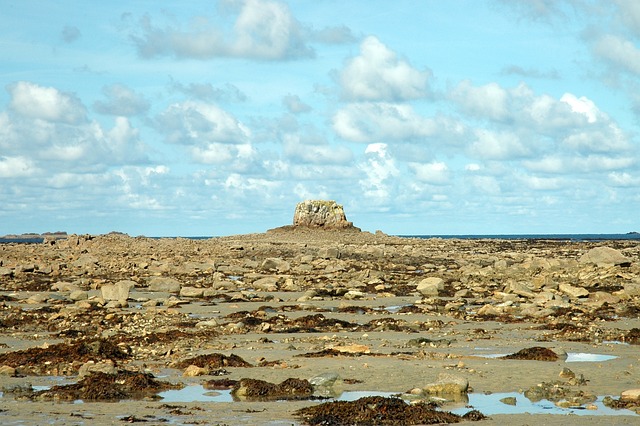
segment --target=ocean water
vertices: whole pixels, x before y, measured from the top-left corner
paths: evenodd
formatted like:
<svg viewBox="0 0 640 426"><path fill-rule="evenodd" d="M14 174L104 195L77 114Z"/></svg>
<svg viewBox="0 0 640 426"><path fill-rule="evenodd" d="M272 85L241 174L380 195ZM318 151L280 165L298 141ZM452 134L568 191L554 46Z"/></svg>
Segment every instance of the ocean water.
<svg viewBox="0 0 640 426"><path fill-rule="evenodd" d="M398 235L399 237L428 239L432 238L451 239L462 239L477 240L488 239L511 240L547 240L576 242L583 241L590 241L594 242L601 241L626 240L633 240L640 241L640 233L633 232L624 234L480 234L458 235L440 235L436 234L430 235ZM29 238L0 238L0 244L12 243L33 244L38 244L43 242L44 238L31 237ZM212 236L195 236L191 237L181 237L186 239L201 240L215 238ZM154 238L179 238L177 237L151 237Z"/></svg>

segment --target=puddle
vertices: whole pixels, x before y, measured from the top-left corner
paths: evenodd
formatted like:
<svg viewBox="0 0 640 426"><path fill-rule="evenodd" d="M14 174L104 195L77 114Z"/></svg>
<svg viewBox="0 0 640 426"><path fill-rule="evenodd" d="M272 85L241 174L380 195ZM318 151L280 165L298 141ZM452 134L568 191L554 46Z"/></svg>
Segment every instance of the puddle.
<svg viewBox="0 0 640 426"><path fill-rule="evenodd" d="M600 354L589 353L569 352L564 362L602 362L607 361L618 358L617 356ZM473 355L478 357L495 359L500 358L504 356L509 355L509 353L499 353L497 354L479 354ZM561 359L557 361L562 361Z"/></svg>
<svg viewBox="0 0 640 426"><path fill-rule="evenodd" d="M616 410L606 407L602 402L603 397L598 397L597 401L593 403L597 409L586 409L585 406L570 408L564 408L558 407L552 402L548 400L544 400L533 402L528 399L522 394L514 392L512 393L496 393L488 395L482 394L468 394L469 400L465 407L451 409L446 407L442 408L459 415L462 415L471 410L470 406L486 415L511 414L548 414L565 415L570 414L579 415L602 416L617 416L621 415L630 416L637 416L634 412L626 409ZM511 397L516 399L516 405L509 405L501 402L500 400L507 397Z"/></svg>

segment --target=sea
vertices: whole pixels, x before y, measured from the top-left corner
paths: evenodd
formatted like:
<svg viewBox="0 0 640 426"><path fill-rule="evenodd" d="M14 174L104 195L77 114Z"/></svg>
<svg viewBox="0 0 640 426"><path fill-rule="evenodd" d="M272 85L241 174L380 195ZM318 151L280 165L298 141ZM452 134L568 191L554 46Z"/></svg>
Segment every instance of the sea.
<svg viewBox="0 0 640 426"><path fill-rule="evenodd" d="M640 233L636 232L621 234L480 234L458 235L442 235L438 234L428 235L396 235L399 237L428 239L432 238L451 239L481 240L486 239L511 240L553 240L558 241L581 242L613 241L616 240L635 240L640 241ZM39 244L43 242L45 238L39 237L17 238L0 238L0 244L14 243L29 244ZM193 236L191 237L180 237L183 238L197 240L203 240L213 238L213 236ZM179 238L177 237L152 237L155 238Z"/></svg>

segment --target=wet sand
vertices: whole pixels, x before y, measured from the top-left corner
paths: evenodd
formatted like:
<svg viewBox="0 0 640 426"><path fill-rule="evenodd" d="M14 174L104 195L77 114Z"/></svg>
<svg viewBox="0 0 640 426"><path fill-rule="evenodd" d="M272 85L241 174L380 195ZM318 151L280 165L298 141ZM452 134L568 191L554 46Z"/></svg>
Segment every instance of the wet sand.
<svg viewBox="0 0 640 426"><path fill-rule="evenodd" d="M123 235L79 236L44 244L0 245L0 353L2 365L15 369L0 376L0 388L9 389L28 383L37 386L78 383L80 368L92 362L121 369L149 372L158 380L192 387L214 379L254 378L278 384L288 378L310 379L329 372L341 378L334 391L403 393L435 383L443 372L469 381L468 395L514 393L524 406L524 392L544 382L569 391L618 398L622 391L640 387L638 337L633 329L640 329L640 244L632 241L589 242L409 239L357 232L316 232L291 230L204 240L131 238ZM234 424L299 425L295 411L324 401L238 401L234 402L138 400L61 402L18 397L5 391L0 399L1 424L118 424L146 419L146 424ZM555 408L556 414L490 414L482 425L569 424L638 424L640 417L632 410L618 410L607 416L585 403L575 410ZM225 366L202 375L186 376L182 363L199 355L215 353L239 356L252 367ZM111 359L100 351L77 359L57 359L54 352L64 345L97 340L111 342L123 351L122 359ZM552 348L571 357L555 361L509 360L494 357L533 347ZM629 259L629 264L598 264L585 261L583 255L605 245ZM109 300L102 288L125 280L133 282L124 300ZM49 351L31 363L12 355L31 348L45 348ZM461 402L444 404L442 410L455 410L467 405L463 396ZM588 361L573 361L574 354L613 356L610 360L582 355ZM583 381L572 381L559 375L566 368ZM515 408L499 402L494 412L511 411ZM441 278L435 287L423 279Z"/></svg>

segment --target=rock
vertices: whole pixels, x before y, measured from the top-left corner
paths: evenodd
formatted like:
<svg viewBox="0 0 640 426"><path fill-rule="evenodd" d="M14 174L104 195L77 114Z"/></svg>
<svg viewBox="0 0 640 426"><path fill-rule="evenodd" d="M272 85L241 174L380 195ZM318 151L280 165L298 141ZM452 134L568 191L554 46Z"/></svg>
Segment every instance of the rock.
<svg viewBox="0 0 640 426"><path fill-rule="evenodd" d="M365 297L366 293L363 292L358 290L350 290L342 297L347 300L361 299Z"/></svg>
<svg viewBox="0 0 640 426"><path fill-rule="evenodd" d="M129 280L121 280L114 284L106 284L101 287L101 294L103 299L107 301L126 301L129 297L130 289L135 287L136 282Z"/></svg>
<svg viewBox="0 0 640 426"><path fill-rule="evenodd" d="M621 400L630 401L640 401L640 389L636 388L635 389L631 389L623 391L620 398Z"/></svg>
<svg viewBox="0 0 640 426"><path fill-rule="evenodd" d="M0 276L12 276L13 274L14 273L12 268L6 267L0 267Z"/></svg>
<svg viewBox="0 0 640 426"><path fill-rule="evenodd" d="M439 291L444 290L444 279L437 277L429 277L420 281L417 286L416 290L424 296L437 296Z"/></svg>
<svg viewBox="0 0 640 426"><path fill-rule="evenodd" d="M114 375L118 372L112 360L108 360L100 362L89 361L81 366L78 372L79 380L90 374L94 372L98 372L108 374L112 374Z"/></svg>
<svg viewBox="0 0 640 426"><path fill-rule="evenodd" d="M340 346L335 346L330 348L342 353L361 354L366 354L370 353L370 347L365 345L355 344L350 345Z"/></svg>
<svg viewBox="0 0 640 426"><path fill-rule="evenodd" d="M354 228L353 223L347 221L343 206L339 205L334 201L318 200L308 200L297 204L294 214L293 223L293 227L303 227L329 229L343 229Z"/></svg>
<svg viewBox="0 0 640 426"><path fill-rule="evenodd" d="M199 367L195 365L189 365L185 370L183 373L183 377L194 377L201 376L209 374L209 368Z"/></svg>
<svg viewBox="0 0 640 426"><path fill-rule="evenodd" d="M74 290L69 294L69 298L70 300L75 302L76 301L87 300L88 298L88 293L87 291L79 290Z"/></svg>
<svg viewBox="0 0 640 426"><path fill-rule="evenodd" d="M336 259L340 258L340 250L336 247L323 247L318 250L318 257L322 259Z"/></svg>
<svg viewBox="0 0 640 426"><path fill-rule="evenodd" d="M269 271L288 272L291 268L290 263L280 258L268 258L263 261L261 268L264 270Z"/></svg>
<svg viewBox="0 0 640 426"><path fill-rule="evenodd" d="M572 298L576 298L585 297L589 295L589 291L584 288L572 286L568 284L563 283L559 285L559 290L567 295Z"/></svg>
<svg viewBox="0 0 640 426"><path fill-rule="evenodd" d="M15 377L16 375L16 369L10 366L5 365L1 365L3 366L0 366L0 376L8 376Z"/></svg>
<svg viewBox="0 0 640 426"><path fill-rule="evenodd" d="M590 250L579 259L579 263L592 263L602 267L605 266L630 266L632 261L617 250L609 247L597 247Z"/></svg>
<svg viewBox="0 0 640 426"><path fill-rule="evenodd" d="M203 288L191 287L182 287L180 290L179 295L182 297L192 297L190 298L202 297L204 293L204 289Z"/></svg>
<svg viewBox="0 0 640 426"><path fill-rule="evenodd" d="M526 284L528 283L520 282L510 281L505 288L505 292L514 294L531 299L536 297L536 293L533 292L531 288Z"/></svg>
<svg viewBox="0 0 640 426"><path fill-rule="evenodd" d="M507 397L500 399L500 402L507 405L516 406L517 404L517 399L514 397Z"/></svg>
<svg viewBox="0 0 640 426"><path fill-rule="evenodd" d="M324 373L314 377L308 381L315 387L332 387L340 380L340 376L337 373L330 372Z"/></svg>
<svg viewBox="0 0 640 426"><path fill-rule="evenodd" d="M270 276L268 277L264 277L257 280L253 282L252 286L257 290L270 292L277 291L278 289L279 278L274 276Z"/></svg>
<svg viewBox="0 0 640 426"><path fill-rule="evenodd" d="M179 293L182 286L180 282L173 278L167 277L154 277L149 281L148 285L150 291L162 292L175 293Z"/></svg>
<svg viewBox="0 0 640 426"><path fill-rule="evenodd" d="M469 385L469 383L467 379L463 377L446 373L440 373L437 382L426 385L423 389L425 393L441 395L459 395L467 393Z"/></svg>

